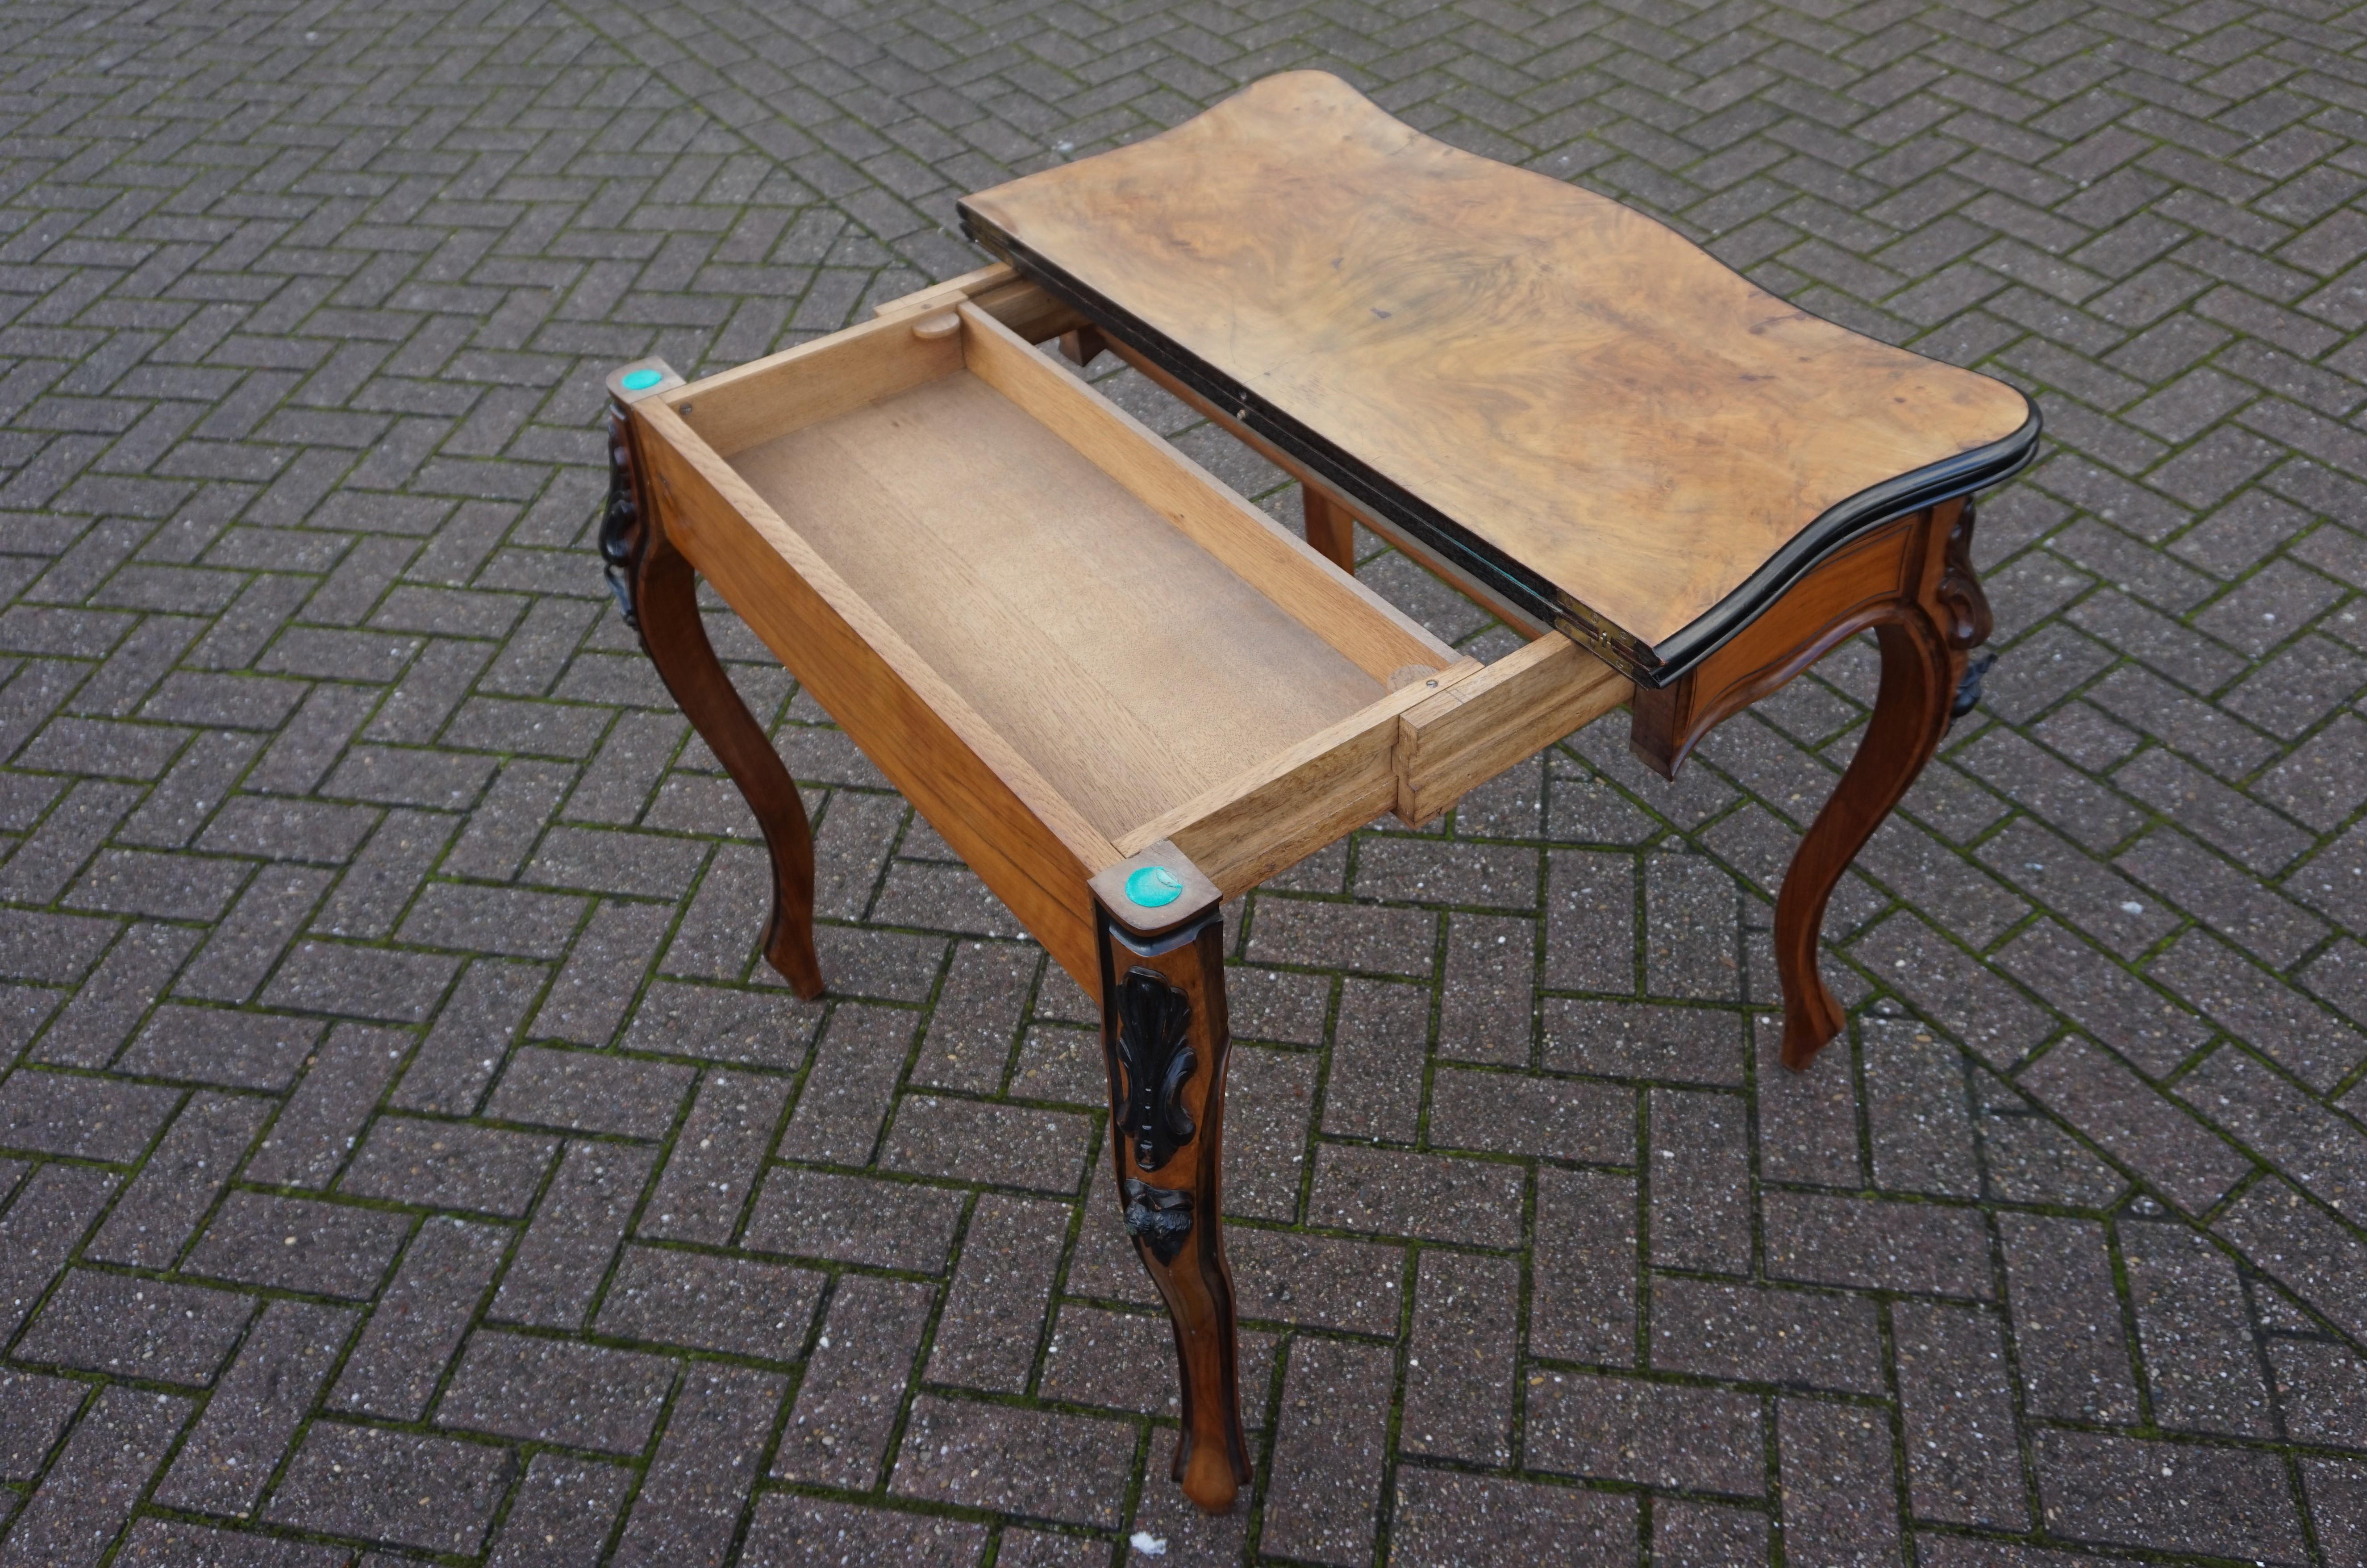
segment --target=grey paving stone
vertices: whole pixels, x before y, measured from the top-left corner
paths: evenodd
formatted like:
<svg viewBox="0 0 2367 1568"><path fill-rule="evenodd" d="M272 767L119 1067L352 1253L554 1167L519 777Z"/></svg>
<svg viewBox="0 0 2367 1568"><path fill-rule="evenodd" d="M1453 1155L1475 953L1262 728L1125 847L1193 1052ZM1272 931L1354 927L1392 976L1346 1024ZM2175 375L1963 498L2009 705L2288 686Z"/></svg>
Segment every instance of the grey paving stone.
<svg viewBox="0 0 2367 1568"><path fill-rule="evenodd" d="M997 1105L919 1094L903 1096L881 1148L882 1167L1047 1192L1074 1194L1092 1136L1091 1124L1082 1117L1030 1108ZM794 1118L783 1148L797 1135Z"/></svg>
<svg viewBox="0 0 2367 1568"><path fill-rule="evenodd" d="M1895 1468L1886 1420L1880 1410L1786 1398L1777 1403L1776 1424L1781 1453L1781 1513L1787 1547L1794 1541L1809 1559L1873 1564L1900 1562L1903 1540L1896 1494L1887 1484Z"/></svg>
<svg viewBox="0 0 2367 1568"><path fill-rule="evenodd" d="M96 1069L107 1066L161 997L180 965L198 944L198 934L184 927L143 922L130 926L45 1033L31 1059L43 1062Z"/></svg>
<svg viewBox="0 0 2367 1568"><path fill-rule="evenodd" d="M1655 1368L1742 1381L1876 1394L1884 1392L1883 1356L1875 1305L1870 1299L1853 1294L1753 1287L1670 1276L1652 1281L1652 1361Z"/></svg>
<svg viewBox="0 0 2367 1568"><path fill-rule="evenodd" d="M2323 1551L2333 1555L2355 1555L2367 1542L2367 1476L2358 1465L2325 1460L2304 1460L2302 1466L2312 1517Z"/></svg>
<svg viewBox="0 0 2367 1568"><path fill-rule="evenodd" d="M1275 1423L1274 1471L1265 1513L1267 1549L1288 1556L1321 1562L1363 1562L1382 1499L1390 1383L1389 1352L1383 1348L1305 1336L1294 1341Z"/></svg>
<svg viewBox="0 0 2367 1568"><path fill-rule="evenodd" d="M1576 1080L1507 1073L1472 1072L1443 1067L1433 1075L1429 1131L1433 1145L1608 1165L1627 1165L1635 1160L1636 1107L1632 1091Z"/></svg>
<svg viewBox="0 0 2367 1568"><path fill-rule="evenodd" d="M154 1493L157 1502L197 1512L245 1517L259 1500L272 1471L312 1404L358 1314L355 1311L282 1299L266 1308Z"/></svg>
<svg viewBox="0 0 2367 1568"><path fill-rule="evenodd" d="M2254 1185L2214 1222L2214 1231L2232 1242L2246 1257L2282 1282L2344 1331L2357 1335L2367 1324L2367 1312L2351 1286L2367 1262L2367 1244L2313 1205L2293 1186L2272 1177Z"/></svg>
<svg viewBox="0 0 2367 1568"><path fill-rule="evenodd" d="M341 1023L317 1051L270 1131L243 1170L248 1180L323 1189L331 1184L357 1142L361 1130L414 1040L405 1031Z"/></svg>
<svg viewBox="0 0 2367 1568"><path fill-rule="evenodd" d="M1019 1410L924 1394L916 1398L889 1490L897 1494L1111 1528L1122 1518L1126 1470L1136 1438L1130 1424L1086 1416Z"/></svg>
<svg viewBox="0 0 2367 1568"><path fill-rule="evenodd" d="M273 865L256 872L229 915L215 927L207 943L183 971L175 989L178 995L235 1004L251 998L311 914L332 880L332 874L323 869Z"/></svg>
<svg viewBox="0 0 2367 1568"><path fill-rule="evenodd" d="M1652 1262L1658 1266L1739 1274L1750 1268L1751 1238L1747 1201L1749 1153L1744 1103L1738 1096L1656 1088L1648 1095L1649 1210Z"/></svg>
<svg viewBox="0 0 2367 1568"><path fill-rule="evenodd" d="M19 1343L17 1354L23 1360L192 1386L208 1384L240 1336L256 1305L254 1298L236 1292L76 1268L57 1286Z"/></svg>
<svg viewBox="0 0 2367 1568"><path fill-rule="evenodd" d="M390 1115L375 1120L341 1184L343 1193L432 1208L471 1210L515 1218L527 1214L559 1142L553 1138L468 1124Z"/></svg>
<svg viewBox="0 0 2367 1568"><path fill-rule="evenodd" d="M2324 1339L2271 1338L2264 1344L2289 1434L2296 1438L2355 1449L2367 1445L2367 1362L2345 1346Z"/></svg>
<svg viewBox="0 0 2367 1568"><path fill-rule="evenodd" d="M325 1202L234 1190L224 1199L183 1266L190 1273L264 1286L355 1300L371 1297L411 1226L407 1215Z"/></svg>
<svg viewBox="0 0 2367 1568"><path fill-rule="evenodd" d="M436 1425L618 1454L636 1455L646 1446L675 1374L675 1363L662 1357L505 1333L480 1332L474 1335L436 1409Z"/></svg>
<svg viewBox="0 0 2367 1568"><path fill-rule="evenodd" d="M106 1172L60 1164L45 1165L21 1186L0 1218L0 1325L12 1336L30 1314L118 1186L117 1179Z"/></svg>
<svg viewBox="0 0 2367 1568"><path fill-rule="evenodd" d="M298 944L280 967L261 998L266 1006L363 1017L394 1023L423 1023L432 1017L463 960L454 955L392 951L347 944L308 941Z"/></svg>
<svg viewBox="0 0 2367 1568"><path fill-rule="evenodd" d="M726 1559L787 1383L786 1378L744 1368L702 1368L688 1374L670 1413L667 1427L640 1489L613 1561L622 1564L696 1564L719 1568Z"/></svg>
<svg viewBox="0 0 2367 1568"><path fill-rule="evenodd" d="M2225 1449L2170 1445L2097 1434L2050 1431L2042 1435L2035 1448L2044 1509L2049 1528L2066 1538L2105 1544L2238 1556L2254 1561L2297 1563L2306 1561L2297 1510L2270 1456Z"/></svg>
<svg viewBox="0 0 2367 1568"><path fill-rule="evenodd" d="M124 1163L134 1160L175 1110L179 1095L165 1087L61 1074L19 1069L0 1085L0 1146L29 1152Z"/></svg>
<svg viewBox="0 0 2367 1568"><path fill-rule="evenodd" d="M1544 1066L1557 1071L1613 1076L1738 1086L1744 1079L1742 1030L1738 1014L1705 1008L1655 1008L1615 1003L1547 997L1544 1004Z"/></svg>
<svg viewBox="0 0 2367 1568"><path fill-rule="evenodd" d="M461 1553L477 1551L515 1470L515 1460L505 1449L455 1439L322 1421L311 1425L266 1509L267 1517L334 1535Z"/></svg>
<svg viewBox="0 0 2367 1568"><path fill-rule="evenodd" d="M1072 1210L1069 1205L989 1193L980 1195L963 1238L961 1256L934 1338L926 1376L933 1381L1007 1392L1022 1392L1033 1369L1048 1297L1066 1242Z"/></svg>
<svg viewBox="0 0 2367 1568"><path fill-rule="evenodd" d="M1972 961L1914 915L1893 915L1855 945L1852 954L1885 983L1895 987L1910 1006L1992 1065L2003 1069L2031 1051L2052 1031L2052 1021L1987 969Z"/></svg>
<svg viewBox="0 0 2367 1568"><path fill-rule="evenodd" d="M1432 994L1428 987L1353 979L1343 983L1332 1040L1322 1116L1323 1131L1338 1136L1411 1142L1419 1128L1422 1062L1428 1043Z"/></svg>
<svg viewBox="0 0 2367 1568"><path fill-rule="evenodd" d="M548 1450L536 1456L523 1476L487 1561L499 1568L555 1568L601 1550L608 1540L633 1480L631 1472L617 1465L580 1459Z"/></svg>
<svg viewBox="0 0 2367 1568"><path fill-rule="evenodd" d="M58 1439L87 1397L88 1386L71 1379L30 1372L12 1371L0 1374L0 1397L5 1397L11 1419L0 1431L0 1476L14 1481L29 1481L40 1474Z"/></svg>
<svg viewBox="0 0 2367 1568"><path fill-rule="evenodd" d="M1440 992L1437 1049L1442 1056L1458 1060L1525 1064L1530 1058L1536 968L1535 923L1523 919L1455 912L1448 915L1446 954Z"/></svg>
<svg viewBox="0 0 2367 1568"><path fill-rule="evenodd" d="M2269 1392L2243 1290L2232 1262L2204 1237L2182 1226L2131 1222L2120 1227L2120 1238L2156 1424L2172 1429L2210 1431L2237 1436L2270 1436Z"/></svg>
<svg viewBox="0 0 2367 1568"><path fill-rule="evenodd" d="M149 1568L162 1568L167 1564L197 1564L206 1568L339 1568L351 1559L347 1549L283 1538L219 1529L150 1517L135 1520L115 1562Z"/></svg>
<svg viewBox="0 0 2367 1568"><path fill-rule="evenodd" d="M1900 1302L1892 1314L1912 1514L1919 1519L1949 1521L2013 1530L2028 1528L2029 1505L2013 1435L2015 1414L2002 1320L1982 1311L1939 1303Z"/></svg>
<svg viewBox="0 0 2367 1568"><path fill-rule="evenodd" d="M1656 1559L1690 1568L1705 1568L1718 1562L1757 1562L1766 1558L1770 1528L1765 1514L1737 1507L1664 1499L1655 1502L1653 1540Z"/></svg>
<svg viewBox="0 0 2367 1568"><path fill-rule="evenodd" d="M922 1284L855 1275L841 1277L775 1456L771 1473L778 1477L866 1491L876 1484L885 1460L892 1425L900 1412L935 1291Z"/></svg>
<svg viewBox="0 0 2367 1568"><path fill-rule="evenodd" d="M630 1247L608 1285L596 1324L603 1334L651 1343L687 1346L776 1361L799 1359L826 1276L787 1266L681 1250Z"/></svg>
<svg viewBox="0 0 2367 1568"><path fill-rule="evenodd" d="M2367 1056L2367 1038L2281 982L2247 961L2225 944L2199 932L2191 932L2152 966L2154 975L2235 1035L2323 1092Z"/></svg>
<svg viewBox="0 0 2367 1568"><path fill-rule="evenodd" d="M1761 1400L1710 1388L1533 1370L1527 1386L1527 1465L1533 1469L1670 1488L1760 1496L1765 1490Z"/></svg>
<svg viewBox="0 0 2367 1568"><path fill-rule="evenodd" d="M568 959L534 1020L530 1032L593 1046L606 1044L623 1022L674 914L666 904L604 900L575 941Z"/></svg>
<svg viewBox="0 0 2367 1568"><path fill-rule="evenodd" d="M1123 1312L1070 1302L1059 1307L1047 1342L1039 1391L1045 1398L1181 1420L1181 1384L1170 1324L1159 1311ZM1245 1429L1254 1433L1266 1426L1273 1369L1280 1336L1265 1330L1240 1330L1238 1379Z"/></svg>
<svg viewBox="0 0 2367 1568"><path fill-rule="evenodd" d="M504 1320L562 1328L579 1328L589 1311L645 1188L654 1160L649 1148L578 1140L571 1142L516 1249L492 1306L492 1314Z"/></svg>
<svg viewBox="0 0 2367 1568"><path fill-rule="evenodd" d="M1330 1144L1319 1153L1308 1214L1316 1221L1362 1231L1499 1246L1516 1245L1520 1231L1522 1176L1519 1167L1496 1162Z"/></svg>
<svg viewBox="0 0 2367 1568"><path fill-rule="evenodd" d="M966 942L956 944L936 1007L931 1017L912 1074L913 1082L989 1093L999 1087L1026 998L1041 960L1034 950L1003 944Z"/></svg>
<svg viewBox="0 0 2367 1568"><path fill-rule="evenodd" d="M2210 1027L2201 1018L2167 1000L2062 926L2043 919L2027 928L1999 954L1999 965L2100 1040L2153 1077L2165 1077L2210 1036Z"/></svg>
<svg viewBox="0 0 2367 1568"><path fill-rule="evenodd" d="M1812 1282L1988 1299L1994 1294L1987 1241L1978 1211L1968 1208L1806 1194L1770 1193L1764 1201L1766 1265L1772 1277Z"/></svg>
<svg viewBox="0 0 2367 1568"><path fill-rule="evenodd" d="M799 1064L820 1017L820 1011L783 994L753 994L659 981L648 987L621 1043L626 1049L749 1065L785 1068Z"/></svg>
<svg viewBox="0 0 2367 1568"><path fill-rule="evenodd" d="M1634 1364L1639 1287L1637 1191L1633 1178L1590 1172L1568 1172L1547 1167L1537 1175L1530 1349L1534 1354L1613 1366Z"/></svg>
<svg viewBox="0 0 2367 1568"><path fill-rule="evenodd" d="M325 1026L314 1019L171 1005L159 1009L119 1060L123 1070L145 1076L172 1078L238 1088L284 1091L289 1087Z"/></svg>
<svg viewBox="0 0 2367 1568"><path fill-rule="evenodd" d="M471 1318L499 1264L509 1235L499 1226L438 1216L423 1222L347 1360L328 1402L331 1407L414 1421L424 1413L445 1369L458 1351Z"/></svg>
<svg viewBox="0 0 2367 1568"><path fill-rule="evenodd" d="M2248 1160L2149 1092L2126 1067L2086 1041L2075 1038L2063 1042L2019 1077L2018 1085L2191 1213L2207 1210L2248 1171Z"/></svg>
<svg viewBox="0 0 2367 1568"><path fill-rule="evenodd" d="M1415 1561L1557 1561L1588 1565L1623 1563L1632 1559L1636 1507L1633 1497L1408 1468L1399 1473L1392 1540Z"/></svg>
<svg viewBox="0 0 2367 1568"><path fill-rule="evenodd" d="M608 1132L646 1139L662 1138L670 1129L696 1074L692 1067L594 1053L527 1046L517 1051L485 1108L492 1118L582 1131Z"/></svg>
<svg viewBox="0 0 2367 1568"><path fill-rule="evenodd" d="M2107 1239L2101 1225L2080 1220L2020 1214L1999 1216L1999 1226L2005 1254L2025 1399L2034 1414L2106 1421L2134 1421L2138 1408L2127 1339L2122 1324Z"/></svg>
<svg viewBox="0 0 2367 1568"><path fill-rule="evenodd" d="M45 1480L23 1507L0 1548L0 1562L11 1568L97 1562L120 1532L144 1485L187 1419L194 1402L186 1398L115 1386L102 1390L51 1465Z"/></svg>
<svg viewBox="0 0 2367 1568"><path fill-rule="evenodd" d="M787 1081L717 1069L708 1071L662 1171L657 1187L640 1218L640 1235L716 1244L730 1241L782 1117L791 1086Z"/></svg>
<svg viewBox="0 0 2367 1568"><path fill-rule="evenodd" d="M1422 1254L1416 1288L1399 1444L1404 1449L1499 1466L1511 1462L1512 1419L1515 1395L1519 1278L1514 1261L1431 1250Z"/></svg>
<svg viewBox="0 0 2367 1568"><path fill-rule="evenodd" d="M746 1246L755 1250L931 1272L941 1271L950 1249L962 1202L958 1192L902 1182L877 1181L783 1166L773 1168L760 1188L743 1236Z"/></svg>
<svg viewBox="0 0 2367 1568"><path fill-rule="evenodd" d="M458 1116L472 1113L499 1067L549 972L540 967L480 958L464 971L390 1098L397 1108Z"/></svg>
<svg viewBox="0 0 2367 1568"><path fill-rule="evenodd" d="M980 1560L987 1543L988 1529L979 1523L932 1515L863 1508L843 1503L773 1492L759 1501L742 1561L753 1568L789 1568L793 1564L825 1564L832 1568L856 1568L860 1564L886 1560L902 1561L929 1568L968 1568Z"/></svg>

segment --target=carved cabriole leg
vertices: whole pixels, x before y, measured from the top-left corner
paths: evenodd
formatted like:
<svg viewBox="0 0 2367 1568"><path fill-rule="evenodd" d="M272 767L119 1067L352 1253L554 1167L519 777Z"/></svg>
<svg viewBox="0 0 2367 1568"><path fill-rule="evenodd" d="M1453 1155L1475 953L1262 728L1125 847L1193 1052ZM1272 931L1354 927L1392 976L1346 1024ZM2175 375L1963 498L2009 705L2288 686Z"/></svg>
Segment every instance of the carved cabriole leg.
<svg viewBox="0 0 2367 1568"><path fill-rule="evenodd" d="M1302 483L1305 538L1309 546L1344 571L1354 574L1354 517L1311 483Z"/></svg>
<svg viewBox="0 0 2367 1568"><path fill-rule="evenodd" d="M814 866L811 833L798 789L770 741L728 678L706 632L697 602L695 572L666 538L663 519L640 482L630 413L617 403L608 415L612 483L601 529L601 547L613 593L672 696L732 778L755 816L765 839L774 872L774 903L763 943L765 959L806 999L820 997L825 987L814 945L812 916Z"/></svg>
<svg viewBox="0 0 2367 1568"><path fill-rule="evenodd" d="M1778 895L1774 936L1775 957L1786 1008L1782 1060L1791 1068L1803 1070L1844 1025L1842 1011L1820 975L1817 958L1823 916L1840 875L1927 764L1947 729L1963 658L1928 617L1909 612L1877 628L1883 669L1875 710L1851 764L1798 847Z"/></svg>
<svg viewBox="0 0 2367 1568"><path fill-rule="evenodd" d="M1882 655L1882 676L1874 712L1846 771L1796 850L1777 899L1774 946L1785 1011L1783 1060L1801 1070L1843 1027L1843 1014L1819 974L1817 959L1823 916L1841 873L1924 768L1954 721L1976 703L1987 662L1967 657L1991 631L1991 614L1971 565L1969 549L1975 514L1970 501L1950 501L1886 526L1843 548L1692 674L1663 691L1637 690L1630 742L1638 756L1668 778L1699 738L1718 722L1778 688L1849 635L1875 627Z"/></svg>
<svg viewBox="0 0 2367 1568"><path fill-rule="evenodd" d="M1180 1365L1183 1426L1171 1472L1192 1502L1211 1514L1229 1509L1251 1473L1240 1411L1234 1296L1221 1231L1221 1133L1229 1034L1223 972L1223 926L1217 890L1164 841L1093 880L1101 949L1104 1048L1113 1112L1111 1140L1126 1227L1170 1312ZM1127 895L1127 878L1155 865L1181 881L1184 892L1164 906L1143 907Z"/></svg>

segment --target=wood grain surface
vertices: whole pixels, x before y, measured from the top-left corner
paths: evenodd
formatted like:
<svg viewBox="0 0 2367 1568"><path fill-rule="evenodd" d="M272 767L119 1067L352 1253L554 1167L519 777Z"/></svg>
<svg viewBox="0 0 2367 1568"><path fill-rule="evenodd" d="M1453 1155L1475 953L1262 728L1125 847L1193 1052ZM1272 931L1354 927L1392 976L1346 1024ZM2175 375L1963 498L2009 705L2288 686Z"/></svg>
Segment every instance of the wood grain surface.
<svg viewBox="0 0 2367 1568"><path fill-rule="evenodd" d="M1119 335L1297 426L1369 494L1410 499L1559 594L1563 626L1650 675L1653 653L1740 595L1768 596L1764 569L1817 528L1881 520L1847 517L1852 501L1893 482L2010 445L1981 483L2010 469L2034 437L2029 403L2012 387L1851 333L1761 290L1664 225L1579 187L1461 152L1418 134L1326 73L1295 72L1264 79L1171 132L972 195L961 205L975 235Z"/></svg>
<svg viewBox="0 0 2367 1568"><path fill-rule="evenodd" d="M1116 838L1382 699L1385 687L979 377L963 370L736 453L730 462L754 489L977 711L1100 831Z"/></svg>
<svg viewBox="0 0 2367 1568"><path fill-rule="evenodd" d="M699 440L663 398L633 405L638 449L647 460L649 493L665 514L667 537L1011 911L1082 987L1096 987L1100 969L1088 878L1123 857L1106 838L1005 740L730 467Z"/></svg>

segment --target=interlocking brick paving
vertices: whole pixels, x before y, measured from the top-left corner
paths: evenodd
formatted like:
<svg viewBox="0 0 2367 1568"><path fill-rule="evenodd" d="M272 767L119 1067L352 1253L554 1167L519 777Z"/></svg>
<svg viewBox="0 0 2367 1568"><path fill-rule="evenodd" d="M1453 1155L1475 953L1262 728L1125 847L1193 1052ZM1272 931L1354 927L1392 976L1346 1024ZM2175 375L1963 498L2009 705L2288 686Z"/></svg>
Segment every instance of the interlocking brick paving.
<svg viewBox="0 0 2367 1568"><path fill-rule="evenodd" d="M2314 0L1516 4L805 5L739 0L24 4L0 23L0 1564L1518 1562L2067 1568L2081 1562L2367 1563L2367 10ZM977 257L950 230L955 194L1172 125L1248 79L1326 65L1433 134L1636 203L1805 308L2029 388L2049 423L2043 460L1984 506L1978 544L2004 650L1987 699L1841 888L1827 932L1852 1028L1805 1077L1775 1064L1770 897L1794 841L1857 742L1877 673L1862 643L1713 736L1674 786L1631 762L1616 715L1486 786L1424 834L1384 823L1278 878L1231 913L1236 1053L1228 1176L1256 1481L1234 1517L1197 1517L1165 1476L1177 1411L1165 1325L1116 1225L1093 1008L719 605L714 635L810 794L832 996L800 1003L754 958L768 882L751 820L617 620L590 551L603 371L648 353L697 375L834 328ZM1277 474L1105 366L1104 389L1281 517L1296 505ZM1492 655L1510 635L1377 549L1361 570L1450 639Z"/></svg>

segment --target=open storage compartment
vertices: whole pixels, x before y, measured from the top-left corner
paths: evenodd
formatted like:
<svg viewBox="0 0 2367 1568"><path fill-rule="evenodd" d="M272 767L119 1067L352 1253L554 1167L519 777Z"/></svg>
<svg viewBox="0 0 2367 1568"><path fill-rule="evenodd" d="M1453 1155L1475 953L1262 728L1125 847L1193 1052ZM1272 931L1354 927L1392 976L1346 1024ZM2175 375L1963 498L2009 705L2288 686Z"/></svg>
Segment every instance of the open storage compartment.
<svg viewBox="0 0 2367 1568"><path fill-rule="evenodd" d="M665 506L670 539L1088 991L1098 990L1088 878L1151 846L1169 841L1231 897L1401 801L1397 756L1400 716L1482 672L1212 478L976 302L918 307L633 403L634 442Z"/></svg>

